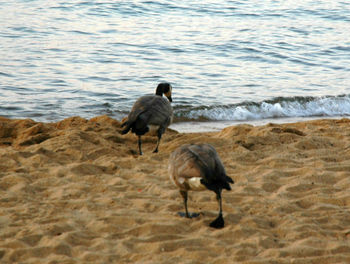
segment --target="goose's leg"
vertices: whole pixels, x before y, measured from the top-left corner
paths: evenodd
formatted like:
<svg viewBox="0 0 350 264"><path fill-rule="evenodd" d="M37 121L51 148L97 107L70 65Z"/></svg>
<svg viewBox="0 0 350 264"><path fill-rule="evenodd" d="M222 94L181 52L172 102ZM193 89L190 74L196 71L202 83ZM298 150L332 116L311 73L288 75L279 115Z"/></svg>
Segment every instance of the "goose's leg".
<svg viewBox="0 0 350 264"><path fill-rule="evenodd" d="M217 190L219 191L216 191L216 198L219 204L219 213L216 219L212 222L211 222L209 226L215 228L223 228L224 226L224 220L222 214L222 205L221 190Z"/></svg>
<svg viewBox="0 0 350 264"><path fill-rule="evenodd" d="M188 196L188 192L183 190L180 190L180 193L183 198L185 210L185 213L181 212L178 212L178 214L182 217L191 218L198 217L199 215L199 213L189 213L188 210L187 204Z"/></svg>
<svg viewBox="0 0 350 264"><path fill-rule="evenodd" d="M162 127L158 129L157 134L158 136L156 148L154 149L153 153L158 153L158 149L163 132L164 134L164 130Z"/></svg>
<svg viewBox="0 0 350 264"><path fill-rule="evenodd" d="M138 136L138 140L139 154L142 155L143 154L142 151L142 146L141 148L142 143L141 140L141 136L140 135Z"/></svg>
<svg viewBox="0 0 350 264"><path fill-rule="evenodd" d="M153 153L158 153L158 149L161 137L158 136L157 144L155 149L154 149Z"/></svg>
<svg viewBox="0 0 350 264"><path fill-rule="evenodd" d="M188 193L187 191L180 190L180 194L182 195L184 203L185 211L186 217L189 218L188 207L187 208Z"/></svg>

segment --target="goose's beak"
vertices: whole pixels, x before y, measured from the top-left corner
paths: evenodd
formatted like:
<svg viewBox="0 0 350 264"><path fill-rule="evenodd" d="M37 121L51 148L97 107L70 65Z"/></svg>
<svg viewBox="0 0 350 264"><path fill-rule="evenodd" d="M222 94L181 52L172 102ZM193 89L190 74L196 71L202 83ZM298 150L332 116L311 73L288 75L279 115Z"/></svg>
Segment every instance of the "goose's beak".
<svg viewBox="0 0 350 264"><path fill-rule="evenodd" d="M170 94L169 96L166 96L170 102L172 102L172 98Z"/></svg>

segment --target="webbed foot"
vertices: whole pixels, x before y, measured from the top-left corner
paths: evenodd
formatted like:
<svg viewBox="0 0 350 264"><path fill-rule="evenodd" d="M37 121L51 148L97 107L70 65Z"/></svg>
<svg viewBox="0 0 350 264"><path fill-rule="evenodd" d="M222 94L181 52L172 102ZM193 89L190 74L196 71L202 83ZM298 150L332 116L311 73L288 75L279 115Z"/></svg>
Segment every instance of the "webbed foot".
<svg viewBox="0 0 350 264"><path fill-rule="evenodd" d="M182 217L190 218L194 218L199 216L201 214L197 213L190 213L189 212L188 217L185 212L178 212L178 215Z"/></svg>
<svg viewBox="0 0 350 264"><path fill-rule="evenodd" d="M220 229L218 228L223 228L224 226L224 220L222 214L218 214L220 215L212 222L211 222L209 226L215 228Z"/></svg>

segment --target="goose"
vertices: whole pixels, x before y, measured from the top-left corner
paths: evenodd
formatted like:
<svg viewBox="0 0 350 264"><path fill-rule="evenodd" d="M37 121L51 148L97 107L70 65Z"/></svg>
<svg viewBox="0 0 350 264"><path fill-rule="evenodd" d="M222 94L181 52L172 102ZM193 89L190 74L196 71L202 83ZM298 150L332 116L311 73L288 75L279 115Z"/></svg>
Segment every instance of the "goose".
<svg viewBox="0 0 350 264"><path fill-rule="evenodd" d="M185 213L179 213L180 216L190 218L199 216L198 212L190 214L187 207L188 191L192 190L195 191L210 190L215 192L219 207L219 213L216 219L210 223L209 227L218 228L224 228L224 220L222 214L222 202L221 193L222 189L231 190L230 183L232 184L235 182L228 176L227 176L223 165L214 147L209 144L186 144L177 148L170 156L168 170L170 178L174 184L178 187L184 202Z"/></svg>
<svg viewBox="0 0 350 264"><path fill-rule="evenodd" d="M155 95L146 95L139 98L134 104L130 112L126 121L122 123L121 127L125 127L121 133L124 134L128 133L130 129L134 133L138 136L138 140L139 154L142 155L142 147L141 136L147 133L151 129L156 129L158 138L156 147L153 152L157 154L159 145L162 135L165 131L167 127L171 124L173 115L173 110L171 106L170 102L172 102L172 88L171 84L167 83L161 83L157 86ZM166 99L162 96L163 94L168 98Z"/></svg>

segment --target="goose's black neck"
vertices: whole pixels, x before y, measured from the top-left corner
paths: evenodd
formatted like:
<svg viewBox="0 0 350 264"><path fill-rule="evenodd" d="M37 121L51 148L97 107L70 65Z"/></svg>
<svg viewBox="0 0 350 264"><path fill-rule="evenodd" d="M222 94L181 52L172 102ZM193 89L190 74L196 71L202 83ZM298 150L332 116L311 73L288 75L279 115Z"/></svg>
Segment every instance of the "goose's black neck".
<svg viewBox="0 0 350 264"><path fill-rule="evenodd" d="M156 91L156 95L161 96L163 95L163 92L161 90L157 89Z"/></svg>

